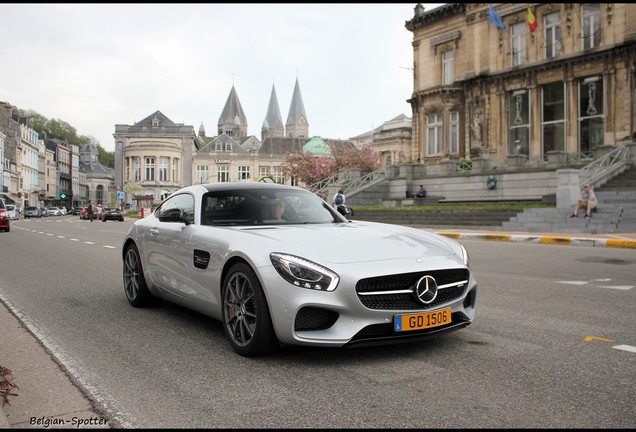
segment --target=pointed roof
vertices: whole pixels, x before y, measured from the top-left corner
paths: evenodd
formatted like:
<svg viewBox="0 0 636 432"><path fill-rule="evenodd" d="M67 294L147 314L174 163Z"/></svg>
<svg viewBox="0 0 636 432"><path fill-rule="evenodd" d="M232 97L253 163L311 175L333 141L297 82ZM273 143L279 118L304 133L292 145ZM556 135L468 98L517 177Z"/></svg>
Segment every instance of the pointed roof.
<svg viewBox="0 0 636 432"><path fill-rule="evenodd" d="M155 111L155 112L139 122L135 123L135 126L145 126L149 127L158 126L169 126L173 127L178 126L173 122L169 118L159 111Z"/></svg>
<svg viewBox="0 0 636 432"><path fill-rule="evenodd" d="M264 128L270 128L283 127L283 124L276 93L274 84L273 84L271 93L267 113L263 125Z"/></svg>
<svg viewBox="0 0 636 432"><path fill-rule="evenodd" d="M307 122L307 117L306 115L298 80L296 77L296 81L293 94L288 116L287 120L287 124L296 124L300 118L304 118Z"/></svg>
<svg viewBox="0 0 636 432"><path fill-rule="evenodd" d="M234 85L233 85L223 110L218 122L218 126L226 124L236 124L237 118L240 123L238 123L247 126L247 119L242 107L236 91Z"/></svg>

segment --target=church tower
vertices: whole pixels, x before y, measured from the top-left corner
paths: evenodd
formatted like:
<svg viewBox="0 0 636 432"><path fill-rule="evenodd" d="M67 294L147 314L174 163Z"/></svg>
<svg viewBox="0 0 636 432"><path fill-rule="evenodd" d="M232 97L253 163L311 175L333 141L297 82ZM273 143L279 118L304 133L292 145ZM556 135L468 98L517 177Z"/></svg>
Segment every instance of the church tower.
<svg viewBox="0 0 636 432"><path fill-rule="evenodd" d="M235 89L234 85L233 85L221 115L218 122L218 134L226 133L229 136L234 138L247 137L247 119L243 110Z"/></svg>
<svg viewBox="0 0 636 432"><path fill-rule="evenodd" d="M287 119L285 126L286 131L285 135L289 138L308 138L308 123L298 81L296 78L295 86Z"/></svg>
<svg viewBox="0 0 636 432"><path fill-rule="evenodd" d="M261 134L261 140L263 140L267 137L284 137L284 128L274 84L273 84L270 98L267 113L262 125Z"/></svg>

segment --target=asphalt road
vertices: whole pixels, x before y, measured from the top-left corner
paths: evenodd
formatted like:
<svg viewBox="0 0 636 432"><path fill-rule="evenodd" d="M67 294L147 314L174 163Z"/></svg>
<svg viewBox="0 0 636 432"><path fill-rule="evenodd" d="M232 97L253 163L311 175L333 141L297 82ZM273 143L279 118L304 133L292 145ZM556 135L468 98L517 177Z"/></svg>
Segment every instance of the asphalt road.
<svg viewBox="0 0 636 432"><path fill-rule="evenodd" d="M190 428L636 428L636 353L620 347L635 347L636 250L571 246L465 241L479 285L476 323L463 330L423 343L351 349L284 348L265 358L247 359L236 355L225 340L220 323L171 304L145 309L130 308L123 294L119 246L130 222L90 222L68 217L18 221L2 239L0 293L27 317L51 351L77 379L84 391L107 414L114 427Z"/></svg>

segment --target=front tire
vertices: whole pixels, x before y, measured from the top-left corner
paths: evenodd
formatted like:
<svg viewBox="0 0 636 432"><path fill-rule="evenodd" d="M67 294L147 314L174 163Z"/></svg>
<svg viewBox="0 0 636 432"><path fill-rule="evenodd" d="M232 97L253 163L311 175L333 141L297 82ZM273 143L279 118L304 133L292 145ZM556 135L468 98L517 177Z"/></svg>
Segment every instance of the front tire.
<svg viewBox="0 0 636 432"><path fill-rule="evenodd" d="M149 291L143 274L143 270L140 255L136 245L130 244L126 250L123 262L123 283L126 296L131 305L137 307L142 307L151 304L154 298Z"/></svg>
<svg viewBox="0 0 636 432"><path fill-rule="evenodd" d="M223 301L222 308L222 316L224 327L224 331L232 347L238 354L248 357L266 354L274 348L276 340L267 303L264 292L258 279L251 267L245 263L237 263L231 267L224 280L222 294Z"/></svg>

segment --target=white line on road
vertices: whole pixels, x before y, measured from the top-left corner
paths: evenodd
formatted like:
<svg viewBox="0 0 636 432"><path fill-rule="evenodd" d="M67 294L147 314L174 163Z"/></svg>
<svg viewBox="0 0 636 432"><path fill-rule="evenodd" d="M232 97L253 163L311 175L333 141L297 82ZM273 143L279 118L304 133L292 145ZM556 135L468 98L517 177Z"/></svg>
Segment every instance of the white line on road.
<svg viewBox="0 0 636 432"><path fill-rule="evenodd" d="M614 346L613 348L630 352L635 353L636 353L636 347L627 345L617 345L619 346Z"/></svg>

